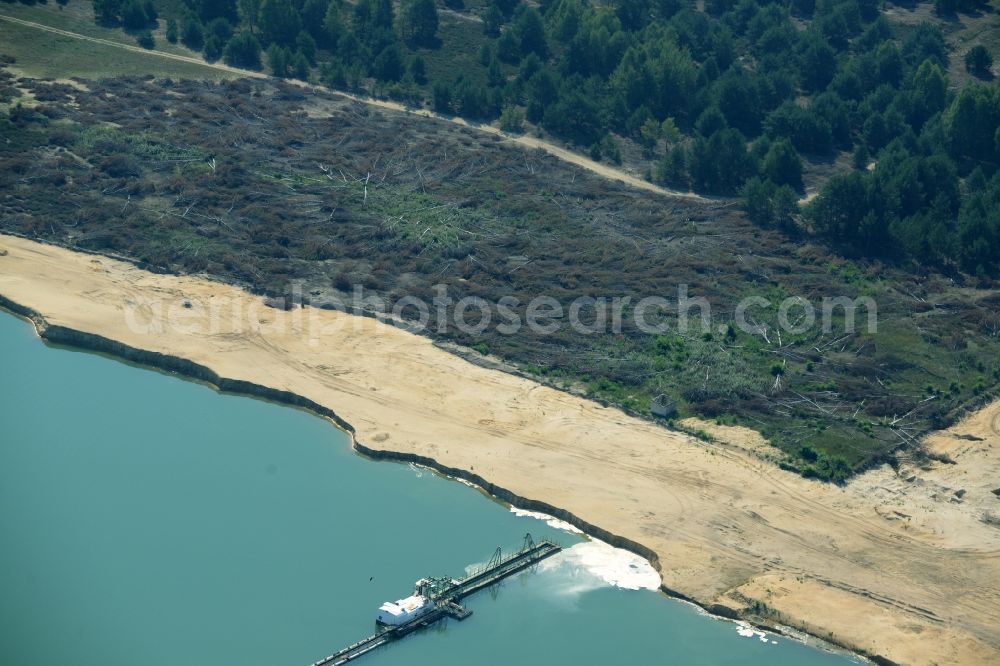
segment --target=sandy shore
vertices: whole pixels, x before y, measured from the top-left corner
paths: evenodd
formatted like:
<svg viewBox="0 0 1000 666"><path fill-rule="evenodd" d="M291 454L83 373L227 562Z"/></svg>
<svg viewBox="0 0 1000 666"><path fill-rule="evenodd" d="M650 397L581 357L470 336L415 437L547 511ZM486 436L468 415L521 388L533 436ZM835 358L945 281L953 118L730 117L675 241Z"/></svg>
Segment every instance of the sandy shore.
<svg viewBox="0 0 1000 666"><path fill-rule="evenodd" d="M760 440L742 429L718 428L719 443L708 444L511 375L473 365L434 346L429 340L367 318L311 309L286 312L265 307L258 297L205 279L151 274L121 262L0 235L0 295L37 313L44 323L96 335L133 348L190 360L224 378L249 382L296 394L334 412L353 427L358 444L372 449L424 457L518 496L559 508L562 516L641 545L660 570L664 587L721 613L748 616L756 609L774 623L797 627L860 652L904 664L1000 664L1000 499L990 491L1000 486L1000 402L930 439L930 445L952 463L874 470L841 489L782 472L759 457Z"/></svg>

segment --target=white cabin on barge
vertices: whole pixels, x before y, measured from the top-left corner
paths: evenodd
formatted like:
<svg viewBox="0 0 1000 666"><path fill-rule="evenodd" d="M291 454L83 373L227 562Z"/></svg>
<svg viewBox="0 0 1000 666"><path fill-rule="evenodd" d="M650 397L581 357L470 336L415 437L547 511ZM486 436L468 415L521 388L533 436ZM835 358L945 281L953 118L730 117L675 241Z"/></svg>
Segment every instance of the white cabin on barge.
<svg viewBox="0 0 1000 666"><path fill-rule="evenodd" d="M396 626L403 624L423 615L433 608L433 604L427 597L420 595L414 595L394 602L385 602L379 607L376 622L381 625Z"/></svg>

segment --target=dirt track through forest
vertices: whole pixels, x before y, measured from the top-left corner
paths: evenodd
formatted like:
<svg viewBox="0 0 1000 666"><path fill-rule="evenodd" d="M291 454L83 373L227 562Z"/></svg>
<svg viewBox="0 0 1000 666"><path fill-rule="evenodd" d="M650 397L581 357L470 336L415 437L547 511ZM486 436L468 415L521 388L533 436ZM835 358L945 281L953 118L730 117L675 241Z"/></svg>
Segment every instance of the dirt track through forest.
<svg viewBox="0 0 1000 666"><path fill-rule="evenodd" d="M400 103L363 96L297 81L282 79L283 81L309 89L321 90L365 104L414 116L437 119L496 136L530 149L539 149L564 161L578 166L607 179L620 182L629 186L663 195L699 201L715 201L718 197L706 197L694 193L663 188L622 170L602 164L544 140L525 135L511 135L489 125L468 122L462 118L442 115L425 109L409 107ZM209 63L199 58L153 50L69 31L35 22L0 14L0 19L28 27L56 34L142 54L198 65L239 76L261 79L273 79L274 77L258 72L236 68L220 63Z"/></svg>

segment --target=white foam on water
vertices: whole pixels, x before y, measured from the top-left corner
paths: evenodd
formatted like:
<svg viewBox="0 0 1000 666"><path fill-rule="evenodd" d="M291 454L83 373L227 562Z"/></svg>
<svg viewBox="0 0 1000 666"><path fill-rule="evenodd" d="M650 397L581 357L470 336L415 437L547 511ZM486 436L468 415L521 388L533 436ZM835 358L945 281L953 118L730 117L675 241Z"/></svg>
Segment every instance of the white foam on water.
<svg viewBox="0 0 1000 666"><path fill-rule="evenodd" d="M541 570L568 569L573 580L577 581L576 591L583 591L609 586L633 590L658 590L660 585L660 576L648 561L630 552L597 540L589 540L572 546L541 562L539 566Z"/></svg>
<svg viewBox="0 0 1000 666"><path fill-rule="evenodd" d="M766 644L767 643L777 644L777 641L771 640L768 637L768 633L757 629L745 621L736 621L735 624L737 633L742 637L751 638L755 636L762 642Z"/></svg>
<svg viewBox="0 0 1000 666"><path fill-rule="evenodd" d="M544 513L526 510L511 506L510 510L515 516L532 518L543 521L552 528L576 534L582 534L582 531L569 523L558 519L554 517Z"/></svg>
<svg viewBox="0 0 1000 666"><path fill-rule="evenodd" d="M553 596L574 598L585 592L608 586L634 590L644 589L659 590L660 576L648 561L635 554L595 539L590 539L561 551L555 555L542 561L538 566L541 571L560 571L563 575L555 588L549 591ZM576 534L583 533L570 524L543 513L521 509L511 506L510 511L517 516L541 520L551 527ZM747 638L757 637L762 643L775 645L779 642L770 638L768 632L757 629L745 621L734 621L738 635ZM692 604L699 614L715 617L697 605Z"/></svg>
<svg viewBox="0 0 1000 666"><path fill-rule="evenodd" d="M467 564L464 569L464 576L467 577L472 575L480 571L487 565L486 561Z"/></svg>
<svg viewBox="0 0 1000 666"><path fill-rule="evenodd" d="M610 586L634 590L644 589L659 590L660 576L648 561L633 553L595 539L590 539L561 551L555 555L542 561L539 566L542 571L559 569L563 575L563 584L556 592L574 596L593 589ZM510 511L517 516L543 521L550 527L574 534L584 534L581 530L566 522L544 513L512 507Z"/></svg>

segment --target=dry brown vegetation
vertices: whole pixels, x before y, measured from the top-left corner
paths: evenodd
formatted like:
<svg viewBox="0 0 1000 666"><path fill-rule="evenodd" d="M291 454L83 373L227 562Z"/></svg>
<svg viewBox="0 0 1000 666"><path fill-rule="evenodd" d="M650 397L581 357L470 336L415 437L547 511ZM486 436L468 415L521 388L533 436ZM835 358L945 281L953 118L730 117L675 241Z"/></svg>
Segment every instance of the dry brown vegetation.
<svg viewBox="0 0 1000 666"><path fill-rule="evenodd" d="M786 462L811 475L841 480L851 469L885 459L929 427L943 425L961 408L994 392L998 380L996 295L938 275L916 276L878 263L856 264L812 244L752 225L728 201L701 203L658 196L599 178L542 153L506 146L502 140L431 119L418 119L282 84L243 80L219 83L123 78L86 83L89 89L3 75L0 91L20 90L37 100L34 108L12 106L9 119L0 119L1 228L72 246L125 255L156 269L211 275L273 296L292 295L292 284L303 284L300 297L323 307L358 284L391 300L408 294L430 299L435 284L446 284L453 298L474 294L491 302L510 294L525 302L542 293L566 303L579 296L663 296L675 301L680 283L711 302L715 319L711 333L644 335L627 322L623 335L580 335L565 327L553 335L500 335L492 327L475 338L453 329L442 337L513 362L529 373L645 415L651 397L663 392L681 401L681 411L740 421L761 430L788 454ZM873 296L879 304L878 334L724 335L736 302L752 294L778 302L784 297ZM774 331L775 309L761 310L756 315ZM673 325L675 312L662 314Z"/></svg>

